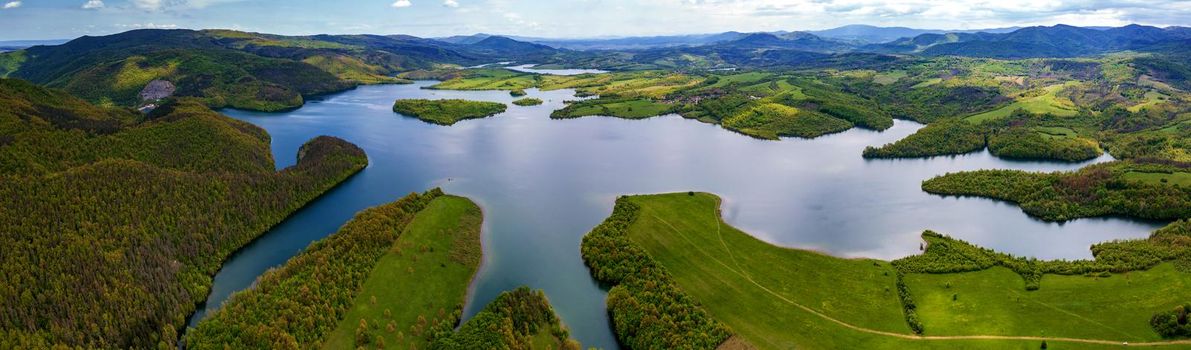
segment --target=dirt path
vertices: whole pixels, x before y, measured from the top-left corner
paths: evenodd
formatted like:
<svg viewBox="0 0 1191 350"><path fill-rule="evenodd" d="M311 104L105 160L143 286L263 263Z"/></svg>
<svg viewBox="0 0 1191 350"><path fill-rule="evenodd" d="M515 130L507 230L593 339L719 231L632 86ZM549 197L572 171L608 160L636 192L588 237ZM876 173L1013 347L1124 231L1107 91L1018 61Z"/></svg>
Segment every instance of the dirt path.
<svg viewBox="0 0 1191 350"><path fill-rule="evenodd" d="M934 341L961 340L1010 340L1062 342L1109 345L1138 346L1158 346L1191 345L1191 340L1179 340L1130 343L1122 341L1095 339L1057 337L1023 336L981 335L946 336L928 336L884 331L862 327L837 319L789 299L757 282L742 271L731 250L722 237L720 227L724 224L720 221L718 210L713 212L717 225L717 236L736 266L735 268L717 258L713 254L709 254L679 229L653 212L650 213L652 217L669 227L677 234L710 259L743 278L755 286L776 298L786 303L826 320L849 329L870 334L911 340Z"/></svg>

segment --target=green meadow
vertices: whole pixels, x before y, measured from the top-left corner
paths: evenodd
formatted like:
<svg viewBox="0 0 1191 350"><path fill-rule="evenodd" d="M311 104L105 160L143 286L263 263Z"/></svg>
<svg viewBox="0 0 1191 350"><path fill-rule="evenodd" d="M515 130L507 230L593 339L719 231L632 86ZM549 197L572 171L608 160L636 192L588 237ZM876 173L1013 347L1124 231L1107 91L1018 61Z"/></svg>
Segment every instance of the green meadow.
<svg viewBox="0 0 1191 350"><path fill-rule="evenodd" d="M415 216L398 237L392 248L378 261L347 314L341 320L324 345L323 349L348 349L357 347L357 331L361 324L366 325L371 343L375 344L378 336L390 347L408 349L425 348L428 344L426 336L432 324L446 320L453 323L465 300L468 286L481 261L480 231L483 217L480 207L466 198L447 195L436 198Z"/></svg>
<svg viewBox="0 0 1191 350"><path fill-rule="evenodd" d="M1191 186L1191 172L1152 172L1130 171L1121 175L1122 179L1153 184L1167 184L1185 186L1183 187Z"/></svg>
<svg viewBox="0 0 1191 350"><path fill-rule="evenodd" d="M1057 95L1060 91L1074 83L1050 85L1044 88L1035 96L1028 95L1017 98L1015 102L1001 108L967 117L966 121L977 123L1002 119L1008 117L1015 111L1020 109L1035 114L1051 114L1063 117L1075 116L1078 112L1077 108L1071 100Z"/></svg>
<svg viewBox="0 0 1191 350"><path fill-rule="evenodd" d="M907 325L897 286L898 272L889 262L870 259L843 259L811 251L778 247L768 244L724 223L719 216L719 198L706 192L621 197L641 208L627 230L629 238L667 271L681 290L699 303L715 319L725 324L736 336L724 346L743 347L740 340L757 349L823 348L906 349L1039 349L1044 339L1050 349L1089 349L1125 347L1124 343L1161 341L1147 323L1153 312L1165 310L1191 297L1186 287L1191 277L1165 263L1150 270L1097 277L1044 275L1040 290L1026 291L1021 275L1003 268L955 274L907 274L904 279L925 329L924 335L914 334ZM1191 346L1179 341L1145 345Z"/></svg>
<svg viewBox="0 0 1191 350"><path fill-rule="evenodd" d="M1020 275L1002 266L982 271L950 274L907 274L905 280L918 306L918 315L926 326L926 335L1018 335L1064 337L1095 339L1111 339L1134 342L1162 340L1148 322L1153 314L1186 302L1191 295L1191 274L1176 270L1172 263L1165 263L1149 270L1099 276L1084 276L1044 275L1038 290L1026 291Z"/></svg>
<svg viewBox="0 0 1191 350"><path fill-rule="evenodd" d="M560 110L553 112L551 117L557 119L574 118L586 116L609 116L630 119L642 119L657 116L668 113L672 106L646 99L630 99L628 100L615 100L611 101L597 100L579 102Z"/></svg>

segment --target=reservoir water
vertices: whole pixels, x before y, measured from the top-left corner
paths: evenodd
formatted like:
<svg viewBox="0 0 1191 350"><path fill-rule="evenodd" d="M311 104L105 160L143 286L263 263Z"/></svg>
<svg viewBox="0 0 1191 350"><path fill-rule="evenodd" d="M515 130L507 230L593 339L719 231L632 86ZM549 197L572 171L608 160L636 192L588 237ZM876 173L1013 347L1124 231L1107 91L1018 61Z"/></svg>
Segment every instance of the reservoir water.
<svg viewBox="0 0 1191 350"><path fill-rule="evenodd" d="M299 145L318 135L335 135L361 146L370 157L369 167L301 210L232 257L218 273L208 303L191 318L191 327L234 292L248 288L261 272L281 264L314 241L332 233L357 211L437 186L450 193L470 197L484 208L484 262L473 284L465 312L468 318L503 291L523 285L545 290L558 313L584 347L617 348L604 308L605 292L591 278L578 253L581 237L610 213L617 195L696 190L723 196L726 221L772 244L817 250L844 257L896 258L918 253L921 231L930 229L1005 252L1048 259L1090 257L1089 245L1106 240L1143 237L1160 224L1115 218L1084 219L1054 224L1030 218L1013 204L986 199L933 196L920 190L922 180L948 172L995 168L1047 171L1075 169L1087 164L1005 161L984 152L960 156L907 160L864 160L860 153L865 146L886 144L912 133L922 125L901 120L884 132L857 129L813 139L756 140L710 125L672 115L639 121L596 117L551 121L549 113L574 97L571 90L526 92L547 102L543 106L510 106L507 112L490 118L465 121L445 128L391 112L392 101L399 98L459 98L510 103L514 99L505 91L446 91L421 89L431 83L369 86L313 100L300 109L284 113L261 113L227 110L223 113L265 128L272 136L272 148L278 167L293 165ZM1091 162L1112 160L1107 155Z"/></svg>

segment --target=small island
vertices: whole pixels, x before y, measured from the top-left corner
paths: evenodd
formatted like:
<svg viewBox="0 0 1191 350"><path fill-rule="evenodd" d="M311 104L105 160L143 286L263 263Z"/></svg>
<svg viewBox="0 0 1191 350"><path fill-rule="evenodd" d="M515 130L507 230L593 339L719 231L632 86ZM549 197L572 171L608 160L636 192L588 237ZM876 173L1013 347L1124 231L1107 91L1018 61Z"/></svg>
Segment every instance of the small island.
<svg viewBox="0 0 1191 350"><path fill-rule="evenodd" d="M535 106L543 104L543 100L536 98L522 98L524 99L519 99L512 102L514 104L520 106Z"/></svg>
<svg viewBox="0 0 1191 350"><path fill-rule="evenodd" d="M394 102L393 111L405 115L417 118L423 121L435 124L450 126L461 120L485 118L504 112L507 108L505 104L493 102L470 101L459 99L434 100L422 99L400 99Z"/></svg>

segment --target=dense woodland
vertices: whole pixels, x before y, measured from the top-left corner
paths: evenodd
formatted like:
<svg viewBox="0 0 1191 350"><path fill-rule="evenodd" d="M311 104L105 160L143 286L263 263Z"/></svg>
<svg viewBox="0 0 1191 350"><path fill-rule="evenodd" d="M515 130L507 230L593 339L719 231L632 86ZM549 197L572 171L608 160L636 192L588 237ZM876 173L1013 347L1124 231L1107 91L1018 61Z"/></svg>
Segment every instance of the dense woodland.
<svg viewBox="0 0 1191 350"><path fill-rule="evenodd" d="M910 136L879 148L870 146L863 151L863 156L867 158L911 158L931 156L969 153L982 149L986 146L986 138L981 132L979 127L961 120L948 119L929 124Z"/></svg>
<svg viewBox="0 0 1191 350"><path fill-rule="evenodd" d="M485 118L504 112L508 107L502 103L464 100L458 99L432 100L422 99L400 99L395 101L393 108L394 112L414 117L429 123L449 126L463 120Z"/></svg>
<svg viewBox="0 0 1191 350"><path fill-rule="evenodd" d="M1117 215L1156 220L1172 220L1191 217L1191 187L1172 182L1167 178L1182 178L1187 175L1188 163L1152 160L1121 161L1092 165L1073 172L1037 173L1013 170L984 170L947 174L924 181L922 187L924 191L942 195L979 196L1017 202L1026 213L1051 221L1063 221L1086 217Z"/></svg>
<svg viewBox="0 0 1191 350"><path fill-rule="evenodd" d="M302 147L297 165L277 172L268 150L268 135L257 127L222 116L192 102L180 101L147 116L110 108L94 106L63 93L14 80L0 80L0 150L4 155L0 185L1 243L7 253L0 256L0 271L7 279L0 287L0 326L6 347L42 347L50 344L100 348L167 346L174 343L184 320L207 295L213 276L224 258L320 194L362 169L368 162L362 150L340 139L319 136Z"/></svg>
<svg viewBox="0 0 1191 350"><path fill-rule="evenodd" d="M512 103L519 106L534 106L543 104L544 102L543 100L536 98L524 98L513 101Z"/></svg>
<svg viewBox="0 0 1191 350"><path fill-rule="evenodd" d="M197 328L187 334L185 342L190 349L220 349L228 347L242 349L312 348L320 346L354 302L357 295L379 258L387 252L413 217L435 198L442 195L441 190L435 189L422 194L411 194L395 202L367 209L359 213L336 233L313 244L280 268L268 271L257 280L254 288L236 294L217 311L202 321Z"/></svg>
<svg viewBox="0 0 1191 350"><path fill-rule="evenodd" d="M657 264L643 249L632 243L627 235L627 230L639 214L640 207L622 196L616 203L611 216L584 236L581 248L583 259L591 270L592 276L601 282L612 286L608 293L607 305L619 342L632 349L714 349L731 337L731 332L699 307L697 302L680 290L661 265Z"/></svg>
<svg viewBox="0 0 1191 350"><path fill-rule="evenodd" d="M526 287L520 287L512 291L504 292L482 310L460 327L457 331L447 328L441 330L432 336L433 340L430 349L454 350L477 349L506 349L581 350L580 344L569 337L569 332L555 313L544 292L531 290ZM544 337L548 340L546 345L535 341Z"/></svg>

